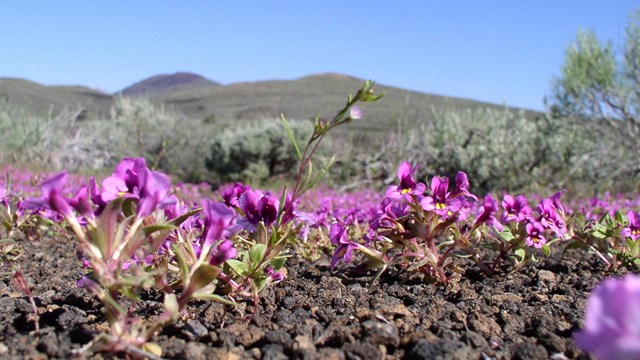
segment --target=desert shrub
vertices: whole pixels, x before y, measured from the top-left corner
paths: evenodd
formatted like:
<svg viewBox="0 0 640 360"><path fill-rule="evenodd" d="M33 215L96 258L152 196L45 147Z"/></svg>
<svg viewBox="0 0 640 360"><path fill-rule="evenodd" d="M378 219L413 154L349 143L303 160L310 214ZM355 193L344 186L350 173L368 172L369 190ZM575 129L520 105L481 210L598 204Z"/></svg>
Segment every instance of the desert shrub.
<svg viewBox="0 0 640 360"><path fill-rule="evenodd" d="M595 169L594 180L600 187L613 186L612 190L637 190L640 171L640 163L636 154L640 151L640 144L637 140L640 133L640 48L640 10L630 16L623 43L615 47L611 41L602 44L593 31L580 31L573 42L567 47L560 75L553 79L552 95L547 99L551 115L561 121L581 121L583 127L592 132L591 136L599 138L600 143L590 151L588 162L602 164Z"/></svg>
<svg viewBox="0 0 640 360"><path fill-rule="evenodd" d="M94 166L102 166L102 163L94 164L97 157L89 141L83 139L82 132L77 126L76 121L82 112L82 108L75 110L67 109L56 115L40 116L31 115L23 110L6 107L0 113L0 161L7 163L12 163L44 169L57 170L64 168L72 170Z"/></svg>
<svg viewBox="0 0 640 360"><path fill-rule="evenodd" d="M454 177L459 170L466 172L473 181L472 186L477 193L504 190L541 191L545 186L564 187L580 183L592 186L594 182L601 182L605 177L606 164L590 155L600 147L616 148L610 142L606 142L576 121L560 121L541 115L532 119L523 113L506 109L449 110L433 109L433 121L419 122L417 126L408 129L400 123L396 130L389 133L380 150L359 157L358 163L360 177L368 177L373 183L377 179L387 183L395 181L395 168L404 158L416 164L425 164L417 173L422 179L438 174Z"/></svg>
<svg viewBox="0 0 640 360"><path fill-rule="evenodd" d="M207 152L209 140L213 131L211 126L204 125L200 122L185 118L156 106L145 99L136 98L118 97L111 111L111 119L105 120L86 121L82 123L82 129L93 145L94 149L102 155L104 166L113 166L123 157L139 156L144 158L150 166L172 174L175 178L185 181L199 182L207 179L208 175L204 162Z"/></svg>
<svg viewBox="0 0 640 360"><path fill-rule="evenodd" d="M277 120L266 120L249 125L225 130L214 136L211 142L209 155L206 161L206 168L216 174L218 180L223 182L236 181L261 181L273 176L290 173L298 161L295 149L283 125ZM307 122L290 122L291 129L299 143L304 143L306 135L311 133L312 124Z"/></svg>

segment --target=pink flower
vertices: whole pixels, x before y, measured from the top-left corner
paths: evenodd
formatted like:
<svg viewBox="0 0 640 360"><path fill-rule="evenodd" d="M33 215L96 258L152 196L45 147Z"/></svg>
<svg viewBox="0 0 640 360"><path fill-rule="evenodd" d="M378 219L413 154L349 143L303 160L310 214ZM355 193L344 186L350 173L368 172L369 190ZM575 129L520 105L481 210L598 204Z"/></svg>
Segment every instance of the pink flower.
<svg viewBox="0 0 640 360"><path fill-rule="evenodd" d="M67 199L62 196L63 191L67 180L67 172L65 171L46 180L41 186L42 197L36 198L28 198L21 202L20 206L22 209L35 210L40 210L49 209L59 213L65 217L70 217L74 215Z"/></svg>
<svg viewBox="0 0 640 360"><path fill-rule="evenodd" d="M634 211L630 211L626 214L629 221L629 226L622 229L621 234L622 236L629 237L633 240L637 240L640 236L640 218Z"/></svg>
<svg viewBox="0 0 640 360"><path fill-rule="evenodd" d="M630 359L640 359L640 277L630 274L621 279L610 278L603 281L592 291L587 300L585 319L585 329L575 334L574 338L578 347L594 354L599 360Z"/></svg>
<svg viewBox="0 0 640 360"><path fill-rule="evenodd" d="M542 248L546 244L546 240L543 235L544 228L542 224L538 222L531 223L527 223L526 226L527 236L525 240L526 245L536 248Z"/></svg>

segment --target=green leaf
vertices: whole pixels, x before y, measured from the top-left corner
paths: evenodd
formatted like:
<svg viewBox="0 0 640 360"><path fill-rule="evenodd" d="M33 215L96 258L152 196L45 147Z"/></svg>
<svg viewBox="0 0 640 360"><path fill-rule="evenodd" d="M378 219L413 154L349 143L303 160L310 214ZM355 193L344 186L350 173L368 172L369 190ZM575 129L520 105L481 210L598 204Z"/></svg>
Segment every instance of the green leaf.
<svg viewBox="0 0 640 360"><path fill-rule="evenodd" d="M429 262L429 259L425 257L420 261L416 263L415 263L406 270L409 272L414 271L421 267L425 265Z"/></svg>
<svg viewBox="0 0 640 360"><path fill-rule="evenodd" d="M168 312L170 313L172 318L176 318L179 314L179 305L177 300L177 296L173 293L166 293L164 299L164 309Z"/></svg>
<svg viewBox="0 0 640 360"><path fill-rule="evenodd" d="M542 251L545 256L549 256L551 253L551 249L549 245L545 244L544 246L543 244Z"/></svg>
<svg viewBox="0 0 640 360"><path fill-rule="evenodd" d="M625 225L628 223L628 219L627 219L626 215L622 214L620 211L616 211L615 214L615 220L618 224Z"/></svg>
<svg viewBox="0 0 640 360"><path fill-rule="evenodd" d="M523 249L516 249L514 252L517 258L519 259L518 262L522 262L526 257L526 251Z"/></svg>
<svg viewBox="0 0 640 360"><path fill-rule="evenodd" d="M268 232L263 222L260 222L257 227L256 233L256 240L258 244L262 244L266 245L268 240Z"/></svg>
<svg viewBox="0 0 640 360"><path fill-rule="evenodd" d="M122 209L122 210L125 216L126 217L130 217L135 215L137 211L137 204L134 200L134 199L129 198L125 199L126 198L120 198L124 200L123 202Z"/></svg>
<svg viewBox="0 0 640 360"><path fill-rule="evenodd" d="M515 240L515 236L514 236L509 228L505 228L503 231L499 232L499 235L501 239L507 242L511 242L511 241Z"/></svg>
<svg viewBox="0 0 640 360"><path fill-rule="evenodd" d="M244 263L235 259L227 259L226 264L230 266L238 275L243 276L247 276L249 272L249 270L248 266Z"/></svg>
<svg viewBox="0 0 640 360"><path fill-rule="evenodd" d="M143 231L146 237L156 232L164 230L172 230L177 229L177 227L172 225L158 224L154 224L156 225L150 225L142 228Z"/></svg>
<svg viewBox="0 0 640 360"><path fill-rule="evenodd" d="M182 215L167 222L168 225L171 225L177 227L179 226L186 220L190 217L198 213L202 210L202 208L198 208L193 210L192 210Z"/></svg>
<svg viewBox="0 0 640 360"><path fill-rule="evenodd" d="M254 267L256 267L263 261L267 248L268 247L264 244L257 244L253 245L249 252L249 257Z"/></svg>
<svg viewBox="0 0 640 360"><path fill-rule="evenodd" d="M302 162L302 154L299 146L295 138L295 136L286 119L284 115L285 114L281 114L281 120L294 147L296 151L298 157Z"/></svg>
<svg viewBox="0 0 640 360"><path fill-rule="evenodd" d="M255 284L258 291L260 291L264 288L267 283L267 278L262 277L260 278L255 280L254 283Z"/></svg>
<svg viewBox="0 0 640 360"><path fill-rule="evenodd" d="M287 257L283 256L275 256L270 262L271 267L276 271L277 271L282 268L285 264L287 259Z"/></svg>
<svg viewBox="0 0 640 360"><path fill-rule="evenodd" d="M193 275L190 282L189 287L189 293L193 293L198 290L208 285L217 278L220 272L217 267L209 264L201 264L196 270Z"/></svg>
<svg viewBox="0 0 640 360"><path fill-rule="evenodd" d="M172 247L175 255L176 255L176 259L181 272L183 282L184 281L185 281L189 273L188 265L186 259L186 258L183 252L184 248L180 245L176 244Z"/></svg>
<svg viewBox="0 0 640 360"><path fill-rule="evenodd" d="M215 301L221 303L233 306L237 306L237 303L231 300L225 298L221 296L207 292L201 291L203 292L195 292L192 296L192 298L203 300Z"/></svg>

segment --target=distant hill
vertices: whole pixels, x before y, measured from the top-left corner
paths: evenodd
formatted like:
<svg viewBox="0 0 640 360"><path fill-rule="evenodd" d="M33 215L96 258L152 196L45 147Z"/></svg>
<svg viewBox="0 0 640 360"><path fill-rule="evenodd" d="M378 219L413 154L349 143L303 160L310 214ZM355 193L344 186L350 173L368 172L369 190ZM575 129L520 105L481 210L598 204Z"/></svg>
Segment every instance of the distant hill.
<svg viewBox="0 0 640 360"><path fill-rule="evenodd" d="M212 87L218 87L222 85L199 75L185 72L179 72L168 75L157 75L134 84L124 89L120 92L122 95L135 97L136 96L145 96L152 98L164 94L170 94L182 90L188 90Z"/></svg>
<svg viewBox="0 0 640 360"><path fill-rule="evenodd" d="M41 115L51 113L55 115L66 109L77 109L81 107L85 109L83 116L90 118L105 118L109 116L110 107L113 103L113 99L112 95L108 94L82 86L45 86L28 80L12 78L0 78L0 107L5 104L14 108L23 109L29 113Z"/></svg>
<svg viewBox="0 0 640 360"><path fill-rule="evenodd" d="M251 82L222 85L198 75L189 73L177 73L169 75L158 75L139 82L124 89L114 96L80 86L45 86L26 80L0 77L0 107L4 105L23 109L32 114L58 113L66 108L82 107L86 109L85 118L104 119L109 117L109 110L114 101L116 95L129 96L145 96L155 103L175 112L191 118L228 125L241 121L277 118L283 112L288 119L311 119L317 112L321 118L328 118L344 105L347 94L356 92L365 80L334 73L312 75L293 80L282 80ZM433 109L451 108L460 109L484 107L499 108L504 106L465 99L429 94L376 84L376 93L387 93L383 99L373 104L363 104L366 118L351 125L350 129L378 131L397 126L410 126L419 121L428 121L433 118ZM538 112L528 111L532 117Z"/></svg>

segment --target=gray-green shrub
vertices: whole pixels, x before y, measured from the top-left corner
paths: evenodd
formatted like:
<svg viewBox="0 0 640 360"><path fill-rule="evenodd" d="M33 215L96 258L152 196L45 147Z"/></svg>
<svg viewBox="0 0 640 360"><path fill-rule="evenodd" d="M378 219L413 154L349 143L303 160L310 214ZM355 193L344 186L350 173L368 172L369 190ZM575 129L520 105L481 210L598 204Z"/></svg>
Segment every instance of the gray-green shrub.
<svg viewBox="0 0 640 360"><path fill-rule="evenodd" d="M279 120L273 119L249 124L245 126L224 130L213 137L210 148L210 153L206 161L206 165L209 170L217 175L218 180L222 182L237 181L249 181L253 182L265 180L266 178L291 172L295 167L298 161L296 152L285 129ZM307 122L290 122L290 126L299 143L304 143L307 135L311 133L313 123Z"/></svg>

